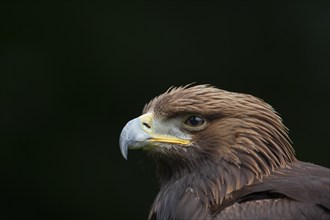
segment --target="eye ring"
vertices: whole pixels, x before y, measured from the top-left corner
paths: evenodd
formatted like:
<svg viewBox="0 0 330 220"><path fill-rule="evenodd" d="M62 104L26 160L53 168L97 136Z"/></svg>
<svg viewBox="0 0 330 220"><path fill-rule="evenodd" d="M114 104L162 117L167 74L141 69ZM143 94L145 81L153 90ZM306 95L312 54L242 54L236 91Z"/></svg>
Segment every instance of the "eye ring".
<svg viewBox="0 0 330 220"><path fill-rule="evenodd" d="M203 117L196 115L190 115L185 119L184 123L184 127L190 130L199 130L203 129L206 125L207 124L205 119Z"/></svg>

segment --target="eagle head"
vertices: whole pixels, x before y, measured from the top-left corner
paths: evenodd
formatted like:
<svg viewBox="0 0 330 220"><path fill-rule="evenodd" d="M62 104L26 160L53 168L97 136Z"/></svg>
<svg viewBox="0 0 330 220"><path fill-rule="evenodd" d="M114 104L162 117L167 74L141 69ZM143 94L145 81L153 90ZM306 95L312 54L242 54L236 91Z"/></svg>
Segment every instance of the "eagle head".
<svg viewBox="0 0 330 220"><path fill-rule="evenodd" d="M275 168L283 167L288 163L295 160L294 151L290 143L286 128L272 107L260 99L250 95L230 92L207 85L197 85L195 86L173 87L168 90L145 105L141 116L128 122L120 136L120 147L123 157L127 158L127 149L144 149L160 164L165 165L166 169L170 171L184 169L195 170L204 163L220 163L225 162L237 167L244 166L257 176L271 173Z"/></svg>

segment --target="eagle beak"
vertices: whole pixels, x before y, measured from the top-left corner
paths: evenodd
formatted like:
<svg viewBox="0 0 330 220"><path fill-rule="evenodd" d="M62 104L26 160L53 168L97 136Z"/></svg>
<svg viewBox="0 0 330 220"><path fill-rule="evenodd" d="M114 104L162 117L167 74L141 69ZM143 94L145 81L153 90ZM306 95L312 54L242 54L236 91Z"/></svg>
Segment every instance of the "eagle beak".
<svg viewBox="0 0 330 220"><path fill-rule="evenodd" d="M135 149L146 148L150 147L157 146L157 143L165 143L187 145L191 141L183 139L174 137L167 134L168 127L160 130L166 131L162 134L156 134L155 131L159 129L153 128L158 125L159 127L159 123L154 123L153 113L148 113L143 115L128 122L123 129L120 135L119 143L121 152L124 158L127 159L128 149Z"/></svg>
<svg viewBox="0 0 330 220"><path fill-rule="evenodd" d="M128 148L132 149L136 149L141 148L146 144L144 142L150 138L151 136L142 129L143 124L140 119L140 117L129 121L123 129L120 135L120 142L119 140L120 148L121 152L124 158L127 159L128 149Z"/></svg>

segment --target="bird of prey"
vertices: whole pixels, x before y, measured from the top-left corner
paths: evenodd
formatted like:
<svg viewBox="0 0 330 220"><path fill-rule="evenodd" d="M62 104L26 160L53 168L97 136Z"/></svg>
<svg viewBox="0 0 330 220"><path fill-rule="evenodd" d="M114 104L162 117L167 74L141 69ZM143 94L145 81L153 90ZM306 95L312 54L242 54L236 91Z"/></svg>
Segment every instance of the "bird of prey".
<svg viewBox="0 0 330 220"><path fill-rule="evenodd" d="M149 219L298 219L330 219L330 169L309 163L303 162L296 159L287 130L282 121L271 106L262 100L251 95L236 93L218 89L209 85L197 85L171 88L145 105L142 116L129 121L122 131L120 137L120 148L123 156L127 159L127 149L143 149L155 160L160 186L160 190L154 201L149 214Z"/></svg>

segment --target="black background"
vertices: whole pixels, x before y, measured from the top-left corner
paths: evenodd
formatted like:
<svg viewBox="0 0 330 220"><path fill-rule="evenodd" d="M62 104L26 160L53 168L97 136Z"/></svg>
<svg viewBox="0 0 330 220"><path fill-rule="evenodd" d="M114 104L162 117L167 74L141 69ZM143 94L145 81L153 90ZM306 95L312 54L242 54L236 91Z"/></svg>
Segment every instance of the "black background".
<svg viewBox="0 0 330 220"><path fill-rule="evenodd" d="M226 90L253 94L271 104L281 115L288 128L299 159L330 167L329 148L329 1L254 2L242 1L218 2L214 1L172 2L116 1L74 2L54 1L14 2L0 3L0 41L1 128L0 147L1 182L2 187L0 219L8 219L23 216L36 219L64 218L77 219L145 219L158 188L153 162L141 151L129 151L129 160L125 161L120 154L118 140L122 128L127 121L139 115L145 103L173 85L184 85L192 82L209 83Z"/></svg>

